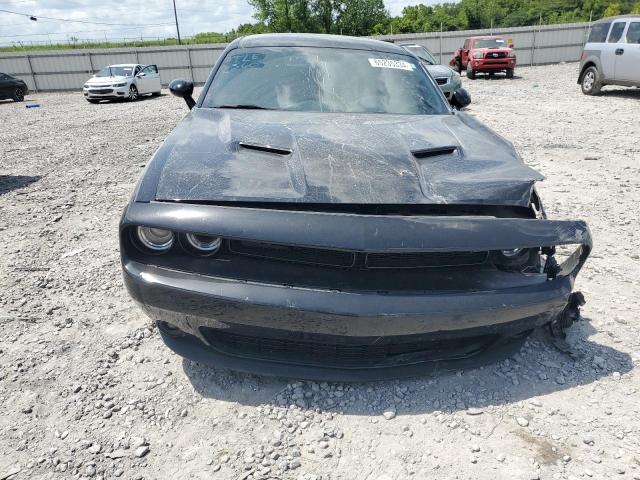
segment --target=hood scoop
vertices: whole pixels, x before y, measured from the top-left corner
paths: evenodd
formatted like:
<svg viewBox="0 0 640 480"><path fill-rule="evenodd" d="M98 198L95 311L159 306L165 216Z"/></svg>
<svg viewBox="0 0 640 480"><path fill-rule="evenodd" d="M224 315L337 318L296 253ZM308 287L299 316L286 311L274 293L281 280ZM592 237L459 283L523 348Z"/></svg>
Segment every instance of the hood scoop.
<svg viewBox="0 0 640 480"><path fill-rule="evenodd" d="M442 146L438 147L414 150L410 151L416 159L421 159L433 157L445 155L452 155L458 152L458 147L454 146Z"/></svg>
<svg viewBox="0 0 640 480"><path fill-rule="evenodd" d="M237 145L241 148L262 152L270 153L280 155L289 155L292 153L292 149L288 148L270 145L264 145L245 142L240 141Z"/></svg>

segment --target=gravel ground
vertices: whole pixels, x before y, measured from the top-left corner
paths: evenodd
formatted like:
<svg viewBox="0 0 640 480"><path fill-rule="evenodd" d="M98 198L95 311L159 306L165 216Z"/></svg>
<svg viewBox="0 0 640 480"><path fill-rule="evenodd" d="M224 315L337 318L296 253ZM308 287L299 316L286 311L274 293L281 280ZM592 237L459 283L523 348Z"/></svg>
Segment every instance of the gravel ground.
<svg viewBox="0 0 640 480"><path fill-rule="evenodd" d="M572 327L568 340L580 357L576 360L555 349L544 332L536 332L516 356L487 367L411 380L360 384L330 384L258 377L208 368L181 359L164 347L156 329L127 296L121 279L116 231L120 214L148 158L187 111L182 101L167 95L134 103L90 105L78 94L39 94L29 97L43 107L27 110L23 104L0 102L3 124L0 154L0 479L77 478L370 479L438 478L443 479L640 479L640 382L634 368L640 360L638 278L640 272L638 223L640 140L638 125L640 90L608 89L601 97L584 97L575 83L576 64L519 69L520 78L464 81L475 100L469 111L514 142L525 160L548 177L539 187L550 217L587 219L594 234L595 250L577 282L589 301L582 311L586 321Z"/></svg>

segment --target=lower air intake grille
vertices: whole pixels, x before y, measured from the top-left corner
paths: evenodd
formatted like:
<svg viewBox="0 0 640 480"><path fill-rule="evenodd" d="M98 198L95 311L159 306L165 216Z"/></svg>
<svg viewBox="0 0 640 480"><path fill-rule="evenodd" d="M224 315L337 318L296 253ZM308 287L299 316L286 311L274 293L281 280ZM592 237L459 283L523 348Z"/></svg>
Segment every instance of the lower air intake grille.
<svg viewBox="0 0 640 480"><path fill-rule="evenodd" d="M470 338L452 339L418 339L409 342L381 344L370 338L351 338L348 344L331 342L332 336L308 334L306 339L292 339L293 332L282 332L282 338L268 337L266 332L275 332L271 329L265 329L265 337L259 331L250 336L234 333L221 329L201 328L203 335L213 347L225 353L232 355L304 365L326 366L360 368L399 365L441 360L451 360L469 357L479 353L497 339L496 335L484 335Z"/></svg>

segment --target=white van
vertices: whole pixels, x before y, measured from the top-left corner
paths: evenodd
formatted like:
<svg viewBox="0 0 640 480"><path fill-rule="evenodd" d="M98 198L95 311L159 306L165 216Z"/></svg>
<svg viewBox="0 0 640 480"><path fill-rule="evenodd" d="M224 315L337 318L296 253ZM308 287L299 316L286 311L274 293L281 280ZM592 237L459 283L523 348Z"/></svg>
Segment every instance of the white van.
<svg viewBox="0 0 640 480"><path fill-rule="evenodd" d="M640 87L640 15L635 14L601 19L593 24L589 37L581 57L580 70L578 81L585 95L597 95L603 86L608 85L633 86Z"/></svg>

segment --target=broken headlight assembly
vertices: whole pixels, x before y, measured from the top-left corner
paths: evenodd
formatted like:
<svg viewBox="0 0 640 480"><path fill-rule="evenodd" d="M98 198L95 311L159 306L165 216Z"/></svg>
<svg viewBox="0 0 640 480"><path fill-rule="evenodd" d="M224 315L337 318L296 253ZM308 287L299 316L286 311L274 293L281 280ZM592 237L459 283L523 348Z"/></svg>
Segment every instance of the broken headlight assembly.
<svg viewBox="0 0 640 480"><path fill-rule="evenodd" d="M515 248L506 250L492 251L490 254L490 260L498 269L506 271L519 271L525 273L532 273L539 272L540 266L540 249L536 248Z"/></svg>

